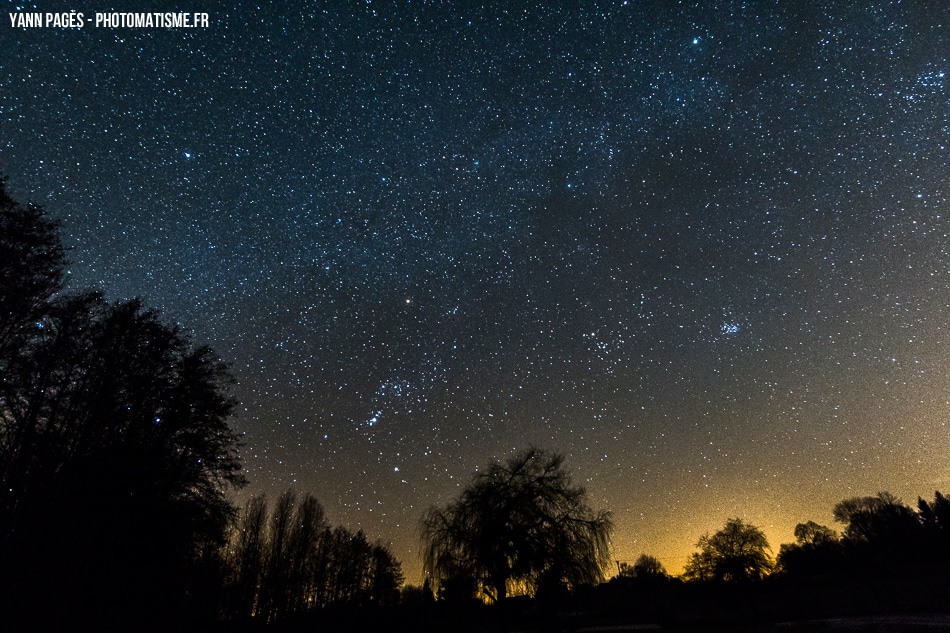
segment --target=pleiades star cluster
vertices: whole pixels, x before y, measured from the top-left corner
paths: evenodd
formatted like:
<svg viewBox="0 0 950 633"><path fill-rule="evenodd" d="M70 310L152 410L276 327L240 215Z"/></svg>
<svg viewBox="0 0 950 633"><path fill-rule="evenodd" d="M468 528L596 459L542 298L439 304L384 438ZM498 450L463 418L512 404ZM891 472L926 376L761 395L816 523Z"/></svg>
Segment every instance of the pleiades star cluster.
<svg viewBox="0 0 950 633"><path fill-rule="evenodd" d="M418 520L427 506L449 502L476 470L531 444L562 453L595 507L613 511L615 558L628 561L647 551L677 573L699 537L735 515L764 529L775 552L806 519L834 526L830 509L843 498L889 490L910 503L950 489L950 237L950 6L939 2L703 2L635 1L562 3L376 2L195 2L167 9L208 15L208 28L13 28L7 14L0 39L0 166L15 199L36 202L61 221L73 288L101 288L111 300L139 296L232 364L249 487L234 500L262 491L274 497L289 486L318 495L330 519L392 544L411 582L419 583ZM4 11L165 11L133 1L117 9L86 1L57 7L12 2Z"/></svg>

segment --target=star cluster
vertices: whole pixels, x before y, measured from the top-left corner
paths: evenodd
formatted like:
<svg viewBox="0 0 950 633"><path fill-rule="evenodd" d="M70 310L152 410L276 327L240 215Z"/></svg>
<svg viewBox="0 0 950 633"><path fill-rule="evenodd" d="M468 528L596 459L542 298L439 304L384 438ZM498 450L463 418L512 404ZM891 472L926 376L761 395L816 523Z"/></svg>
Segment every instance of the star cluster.
<svg viewBox="0 0 950 633"><path fill-rule="evenodd" d="M950 142L950 11L916 3L676 3L627 1L529 7L431 3L201 3L187 10L210 12L209 29L16 29L6 26L0 56L0 165L16 198L40 203L62 220L74 287L100 287L113 299L140 295L232 363L250 490L276 494L290 485L317 494L331 518L391 542L415 582L417 521L425 507L449 500L477 468L531 443L562 452L597 506L614 511L618 559L654 552L676 571L698 536L738 514L765 529L776 551L798 521L831 523L830 508L840 498L888 489L910 501L950 485L948 426Z"/></svg>

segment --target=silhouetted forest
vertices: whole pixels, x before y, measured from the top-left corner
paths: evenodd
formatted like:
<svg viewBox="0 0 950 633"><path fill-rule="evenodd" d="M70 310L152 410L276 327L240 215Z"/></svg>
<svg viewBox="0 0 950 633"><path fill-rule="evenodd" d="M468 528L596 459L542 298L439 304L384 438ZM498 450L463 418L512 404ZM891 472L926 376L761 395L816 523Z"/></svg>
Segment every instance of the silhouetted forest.
<svg viewBox="0 0 950 633"><path fill-rule="evenodd" d="M227 424L234 405L228 391L232 378L215 354L135 300L110 303L98 293L64 288L66 258L56 225L40 208L14 202L0 186L0 619L10 628L26 630L220 628L227 631L263 627L336 630L571 630L587 627L647 625L695 630L717 625L769 631L777 622L888 615L893 629L917 630L907 614L929 614L919 626L950 623L937 614L950 614L950 499L939 492L912 508L886 492L843 500L832 509L838 530L808 520L795 527L795 543L782 544L775 556L761 529L732 517L717 533L701 535L681 577L672 577L655 557L645 554L607 581L613 525L609 511L592 509L585 490L573 483L562 456L532 448L479 471L451 504L430 509L419 521L426 579L422 586L404 586L401 566L388 548L344 527L332 527L315 495L289 490L271 502L261 494L236 507L228 493L246 485L239 456L240 438ZM825 630L804 624L792 630Z"/></svg>
<svg viewBox="0 0 950 633"><path fill-rule="evenodd" d="M63 286L66 261L56 225L37 207L17 203L0 188L0 429L0 598L5 616L39 628L57 628L99 618L107 612L113 621L158 622L196 616L210 604L204 599L233 511L225 490L245 484L238 455L238 438L226 423L234 405L227 393L231 377L209 348L194 345L184 333L164 323L137 300L109 303L97 292L66 292Z"/></svg>
<svg viewBox="0 0 950 633"><path fill-rule="evenodd" d="M401 567L386 547L368 542L362 532L353 533L342 527L331 528L324 518L324 512L316 498L309 494L298 500L294 491L286 491L270 508L264 495L248 500L230 532L224 556L223 588L226 599L223 617L239 621L253 618L268 621L290 618L305 612L332 607L392 606L399 603L399 588L403 581Z"/></svg>

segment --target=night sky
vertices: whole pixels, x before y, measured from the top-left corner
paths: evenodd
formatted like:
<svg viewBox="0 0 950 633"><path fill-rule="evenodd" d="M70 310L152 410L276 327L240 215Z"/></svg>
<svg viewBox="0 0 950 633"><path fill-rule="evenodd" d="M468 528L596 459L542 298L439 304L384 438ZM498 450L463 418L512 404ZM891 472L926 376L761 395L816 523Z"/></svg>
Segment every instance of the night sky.
<svg viewBox="0 0 950 633"><path fill-rule="evenodd" d="M392 544L411 581L419 584L418 521L426 507L451 501L475 470L531 444L561 452L595 507L613 511L615 558L630 561L647 551L678 573L699 536L736 515L765 529L775 553L799 521L833 524L831 507L843 498L889 490L910 504L950 488L950 10L946 2L601 2L527 8L515 3L361 2L183 2L173 10L209 13L208 29L95 28L91 16L114 5L78 1L65 5L7 3L0 32L0 167L16 200L37 202L62 221L72 288L97 287L113 300L139 296L232 364L249 487L234 497L296 489L316 493L331 520ZM12 28L9 11L84 11L83 29ZM122 3L122 10L155 11L154 3Z"/></svg>

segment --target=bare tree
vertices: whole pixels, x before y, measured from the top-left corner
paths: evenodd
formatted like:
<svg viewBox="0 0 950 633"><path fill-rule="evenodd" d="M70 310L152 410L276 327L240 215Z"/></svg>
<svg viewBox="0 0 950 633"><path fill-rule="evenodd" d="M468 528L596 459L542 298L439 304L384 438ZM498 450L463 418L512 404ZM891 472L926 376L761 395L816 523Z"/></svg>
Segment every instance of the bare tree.
<svg viewBox="0 0 950 633"><path fill-rule="evenodd" d="M316 576L315 570L320 563L320 550L328 529L323 508L312 494L307 493L297 505L287 553L289 560L287 567L287 602L285 608L290 613L303 611L314 605L313 593Z"/></svg>
<svg viewBox="0 0 950 633"><path fill-rule="evenodd" d="M232 531L228 553L226 559L232 573L228 616L232 618L253 615L257 602L257 594L263 573L266 542L266 522L268 514L266 496L262 494L251 498L247 501L235 527Z"/></svg>
<svg viewBox="0 0 950 633"><path fill-rule="evenodd" d="M299 498L291 489L280 496L269 512L263 495L250 499L232 529L228 557L230 575L227 617L234 619L246 619L252 616L264 622L280 621L299 613L331 606L346 605L358 606L391 604L397 601L403 577L400 564L386 546L369 544L363 532L354 533L342 527L331 529L326 521L323 508L314 496L308 493Z"/></svg>

